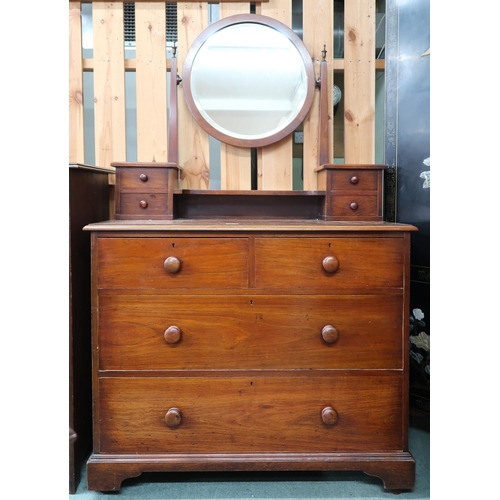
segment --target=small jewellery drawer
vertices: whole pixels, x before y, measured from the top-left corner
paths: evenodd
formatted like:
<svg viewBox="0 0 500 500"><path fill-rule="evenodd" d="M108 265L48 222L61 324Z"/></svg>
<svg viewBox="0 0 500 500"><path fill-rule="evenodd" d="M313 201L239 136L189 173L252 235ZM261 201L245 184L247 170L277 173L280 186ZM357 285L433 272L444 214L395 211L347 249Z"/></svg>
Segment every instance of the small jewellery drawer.
<svg viewBox="0 0 500 500"><path fill-rule="evenodd" d="M99 267L98 288L149 289L161 289L173 293L184 288L216 289L241 288L248 286L248 238L184 238L180 237L150 238L128 238L99 238L98 247L98 263Z"/></svg>
<svg viewBox="0 0 500 500"><path fill-rule="evenodd" d="M345 375L304 377L293 375L278 377L247 376L181 377L100 377L99 382L99 414L95 421L99 428L99 452L139 454L258 452L339 452L348 451L367 452L399 450L403 447L403 431L401 418L403 377L401 373L379 372L354 372Z"/></svg>
<svg viewBox="0 0 500 500"><path fill-rule="evenodd" d="M120 295L100 295L99 302L99 369L104 370L140 370L289 369L320 369L343 368L401 369L403 333L401 327L403 308L401 295L329 296L220 296Z"/></svg>
<svg viewBox="0 0 500 500"><path fill-rule="evenodd" d="M120 218L127 218L146 219L155 218L161 218L168 212L168 198L166 193L121 193L120 210Z"/></svg>
<svg viewBox="0 0 500 500"><path fill-rule="evenodd" d="M372 293L377 289L403 287L404 253L404 239L399 237L350 237L312 238L276 237L274 238L255 238L256 287L268 289L288 288L291 294L293 289L302 291L324 289L329 289L330 293L363 293L363 290Z"/></svg>
<svg viewBox="0 0 500 500"><path fill-rule="evenodd" d="M370 216L377 213L378 205L378 197L375 195L369 195L357 192L353 192L352 194L344 195L334 195L332 201L332 210L334 215L345 217L354 216L359 217L366 216Z"/></svg>
<svg viewBox="0 0 500 500"><path fill-rule="evenodd" d="M373 191L377 191L379 184L380 172L377 170L356 170L352 169L346 170L339 169L330 171L331 179L331 186L334 186L334 190L352 190Z"/></svg>
<svg viewBox="0 0 500 500"><path fill-rule="evenodd" d="M119 176L120 186L122 192L136 192L145 193L161 192L165 193L169 181L170 169L166 168L149 168L145 167L123 168L117 167L117 176Z"/></svg>

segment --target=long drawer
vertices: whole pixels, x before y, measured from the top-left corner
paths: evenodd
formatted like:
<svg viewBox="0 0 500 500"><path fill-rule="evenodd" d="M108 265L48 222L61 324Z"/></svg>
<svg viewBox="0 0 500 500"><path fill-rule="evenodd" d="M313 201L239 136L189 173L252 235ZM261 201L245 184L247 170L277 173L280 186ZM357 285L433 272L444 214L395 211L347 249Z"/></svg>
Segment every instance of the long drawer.
<svg viewBox="0 0 500 500"><path fill-rule="evenodd" d="M210 369L261 369L265 368L286 369L373 368L402 369L402 297L397 295L335 296L226 296L184 296L102 295L99 300L99 369L104 370Z"/></svg>
<svg viewBox="0 0 500 500"><path fill-rule="evenodd" d="M170 453L203 452L217 453L232 452L316 452L357 451L361 452L401 450L403 435L401 414L402 402L402 374L393 372L365 373L358 372L334 377L220 377L203 378L199 377L101 378L99 382L99 451L103 453Z"/></svg>

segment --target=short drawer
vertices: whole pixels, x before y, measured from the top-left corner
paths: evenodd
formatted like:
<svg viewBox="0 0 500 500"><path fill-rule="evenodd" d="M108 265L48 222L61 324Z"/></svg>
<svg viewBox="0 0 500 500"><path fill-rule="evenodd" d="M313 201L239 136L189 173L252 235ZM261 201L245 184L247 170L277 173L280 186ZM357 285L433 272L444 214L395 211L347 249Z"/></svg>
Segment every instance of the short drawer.
<svg viewBox="0 0 500 500"><path fill-rule="evenodd" d="M162 289L167 293L174 293L184 288L216 289L241 288L248 286L248 238L185 238L179 237L145 238L123 237L109 238L98 238L98 288L141 289L145 290Z"/></svg>
<svg viewBox="0 0 500 500"><path fill-rule="evenodd" d="M294 369L371 368L402 369L403 318L402 296L261 296L168 296L102 295L99 299L99 369L104 370L174 370L251 369Z"/></svg>
<svg viewBox="0 0 500 500"><path fill-rule="evenodd" d="M379 170L361 170L349 169L345 170L341 169L332 169L330 172L331 179L330 184L335 190L353 190L374 191L378 190L381 171Z"/></svg>
<svg viewBox="0 0 500 500"><path fill-rule="evenodd" d="M172 169L157 167L116 167L116 174L118 179L121 192L138 192L142 193L165 192L169 184Z"/></svg>
<svg viewBox="0 0 500 500"><path fill-rule="evenodd" d="M290 293L303 293L309 290L322 290L327 289L332 293L375 293L376 290L396 288L400 289L403 285L404 271L404 239L400 237L335 237L328 238L295 238L291 237L255 238L255 282L257 287L268 289L288 289Z"/></svg>
<svg viewBox="0 0 500 500"><path fill-rule="evenodd" d="M379 215L378 204L379 199L377 195L360 194L357 191L355 194L345 195L338 195L334 194L332 197L332 215L342 217L370 217Z"/></svg>
<svg viewBox="0 0 500 500"><path fill-rule="evenodd" d="M120 197L120 206L117 215L118 219L127 219L132 218L145 220L154 218L158 219L167 218L170 214L171 210L169 206L169 200L166 193L122 193Z"/></svg>
<svg viewBox="0 0 500 500"><path fill-rule="evenodd" d="M305 377L291 375L280 377L246 376L236 377L164 377L122 378L104 377L99 380L99 405L98 412L99 442L95 445L101 453L150 453L172 454L176 453L273 452L334 452L351 451L366 452L399 450L403 447L401 410L403 403L403 378L401 373L379 372L356 372L349 374L329 377L312 375Z"/></svg>

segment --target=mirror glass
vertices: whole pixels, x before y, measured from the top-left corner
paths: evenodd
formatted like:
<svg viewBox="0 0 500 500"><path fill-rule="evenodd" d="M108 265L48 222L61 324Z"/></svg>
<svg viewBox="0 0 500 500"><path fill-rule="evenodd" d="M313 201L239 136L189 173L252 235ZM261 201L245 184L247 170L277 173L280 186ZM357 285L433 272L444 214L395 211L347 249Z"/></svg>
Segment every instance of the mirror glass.
<svg viewBox="0 0 500 500"><path fill-rule="evenodd" d="M183 83L186 102L192 114L207 132L220 140L234 145L256 147L276 142L293 131L304 118L311 105L315 84L312 61L302 42L291 29L271 18L253 14L226 18L210 26L193 45L187 56L184 67Z"/></svg>

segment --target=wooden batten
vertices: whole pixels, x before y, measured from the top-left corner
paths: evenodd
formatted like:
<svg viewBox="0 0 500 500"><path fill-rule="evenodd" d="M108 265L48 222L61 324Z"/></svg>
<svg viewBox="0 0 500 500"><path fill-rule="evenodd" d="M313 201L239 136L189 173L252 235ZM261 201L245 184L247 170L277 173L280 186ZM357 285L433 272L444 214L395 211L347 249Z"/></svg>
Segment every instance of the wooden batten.
<svg viewBox="0 0 500 500"><path fill-rule="evenodd" d="M210 188L209 141L208 135L198 124L187 108L184 98L182 83L178 88L179 148L179 163L182 167L181 178L181 187L189 189L206 189ZM185 59L189 49L200 33L208 27L208 2L179 2L177 9L178 37L178 66L181 78Z"/></svg>
<svg viewBox="0 0 500 500"><path fill-rule="evenodd" d="M291 190L293 181L292 176L292 165L293 149L292 134L276 143L260 149L259 153L258 170L258 188L266 190ZM269 0L269 2L261 5L261 14L276 19L291 28L292 24L292 4L291 0Z"/></svg>
<svg viewBox="0 0 500 500"><path fill-rule="evenodd" d="M328 83L322 87L326 94L325 110L327 123L326 138L329 148L327 161L333 161L333 110L329 111L332 106L333 100L333 20L334 16L332 0L319 0L314 3L314 8L303 8L303 41L311 55L316 71L317 79L321 79L320 69L323 56L322 51L326 45L326 79ZM311 109L304 122L303 128L304 132L303 157L303 190L317 190L317 176L314 170L324 162L320 157L320 92L316 91Z"/></svg>
<svg viewBox="0 0 500 500"><path fill-rule="evenodd" d="M94 2L92 14L94 45L94 106L95 144L95 158L97 166L106 167L110 166L112 161L126 161L125 83L124 66L123 5L118 3Z"/></svg>
<svg viewBox="0 0 500 500"><path fill-rule="evenodd" d="M375 18L375 0L350 0L345 2L344 82L344 158L346 164L353 164L374 163L375 159Z"/></svg>
<svg viewBox="0 0 500 500"><path fill-rule="evenodd" d="M136 92L137 114L137 157L138 161L162 162L167 160L167 75L165 69L166 38L165 29L166 22L164 5L158 2L146 2L135 5L136 39Z"/></svg>
<svg viewBox="0 0 500 500"><path fill-rule="evenodd" d="M224 143L220 143L220 150L221 189L236 189L247 190L251 189L251 150L248 148L240 148ZM229 2L220 4L220 19L239 14L245 14L250 12L250 2Z"/></svg>
<svg viewBox="0 0 500 500"><path fill-rule="evenodd" d="M69 124L70 128L69 141L69 163L84 163L84 122L83 89L82 54L82 48L81 43L82 37L81 16L80 18L81 2L69 2Z"/></svg>

